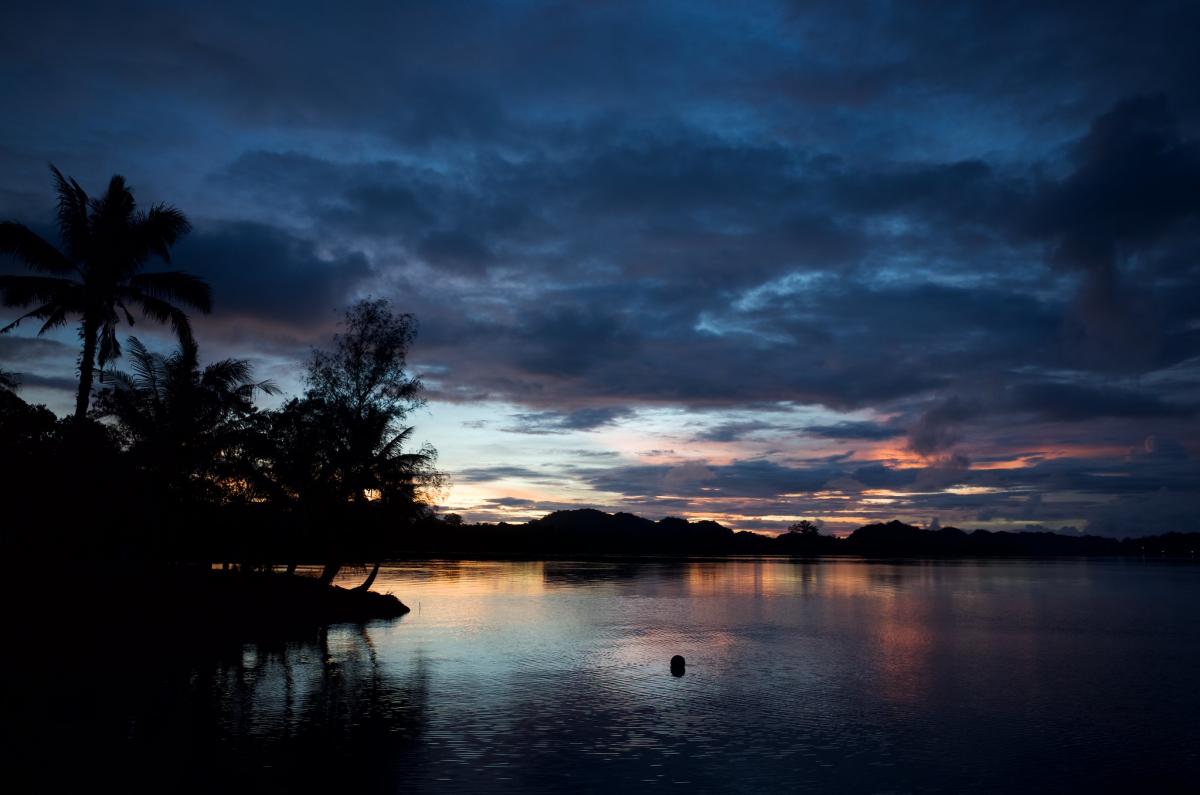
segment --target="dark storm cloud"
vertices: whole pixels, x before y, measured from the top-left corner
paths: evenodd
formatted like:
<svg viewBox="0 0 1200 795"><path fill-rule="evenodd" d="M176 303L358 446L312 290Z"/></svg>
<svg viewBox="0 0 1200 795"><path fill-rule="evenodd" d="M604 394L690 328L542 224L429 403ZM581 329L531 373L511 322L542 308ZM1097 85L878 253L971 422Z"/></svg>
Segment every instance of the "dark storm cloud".
<svg viewBox="0 0 1200 795"><path fill-rule="evenodd" d="M427 170L407 167L393 161L373 161L340 163L297 152L250 151L239 156L215 181L242 195L269 200L294 214L320 223L322 227L373 235L398 235L428 228L437 219L436 206L442 189L432 181Z"/></svg>
<svg viewBox="0 0 1200 795"><path fill-rule="evenodd" d="M634 399L738 402L758 398L812 401L840 407L864 406L950 385L987 369L1078 364L1062 334L1072 310L1066 294L1050 292L1035 298L1037 248L1029 248L1019 227L1027 207L1041 207L1056 188L998 172L980 160L857 169L839 158L817 158L778 147L724 144L707 133L677 129L666 146L657 132L627 132L615 142L578 137L579 150L552 157L534 155L515 163L496 158L452 177L390 161L338 164L307 156L258 153L240 158L230 175L243 190L303 197L298 212L345 236L395 240L400 249L386 259L400 265L419 261L446 273L480 274L489 267L543 274L554 287L491 296L487 313L466 319L449 315L471 305L450 301L441 314L435 289L416 287L414 299L426 306L425 343L480 341L471 350L488 354L484 367L447 350L488 394L530 401L535 392L512 385L544 376L536 391L547 404L572 400L575 388ZM926 265L961 283L890 284L895 265L868 265L885 244L926 254ZM760 383L698 374L689 362L703 360L722 375L746 357L759 357L792 374L764 393ZM1177 330L1170 337L1175 362L1196 352L1196 334ZM800 290L787 287L787 279L807 272L826 277ZM741 228L723 233L710 228L713 221ZM874 358L883 337L890 343L885 358ZM1013 257L1026 258L1021 268L1008 266Z"/></svg>
<svg viewBox="0 0 1200 795"><path fill-rule="evenodd" d="M1105 417L1132 418L1179 418L1195 416L1197 407L1168 402L1149 392L1116 387L1100 388L1071 383L1042 382L1017 385L1012 391L1011 409L1029 411L1051 420L1076 421Z"/></svg>
<svg viewBox="0 0 1200 795"><path fill-rule="evenodd" d="M466 327L456 334L439 333L440 317L428 319L426 341L435 346L470 334L480 341L468 351L447 351L480 382L503 388L510 373L497 367L515 361L526 371L522 399L570 402L602 396L652 402L684 401L698 406L788 400L854 408L914 395L1028 356L1054 362L1052 346L1044 337L1058 326L1050 309L1017 294L950 288L873 287L856 280L838 280L777 300L750 312L725 309L711 315L712 330L678 317L668 302L660 313L634 288L612 291L585 289L556 292L552 309L533 308L504 323L485 321L476 331ZM949 334L947 324L956 319L971 326L992 327L995 332L965 339ZM448 321L462 327L460 317Z"/></svg>
<svg viewBox="0 0 1200 795"><path fill-rule="evenodd" d="M1200 213L1200 144L1183 138L1166 95L1125 98L1092 122L1089 132L1073 145L1070 157L1075 169L1063 181L1047 185L1033 206L1033 232L1055 239L1054 262L1091 271L1114 266L1119 247L1143 245L1181 221Z"/></svg>
<svg viewBox="0 0 1200 795"><path fill-rule="evenodd" d="M463 270L474 271L486 266L493 258L493 254L487 245L474 235L464 231L447 231L429 234L422 239L418 248L418 254L426 261L434 265L454 270Z"/></svg>
<svg viewBox="0 0 1200 795"><path fill-rule="evenodd" d="M1200 216L1200 141L1184 138L1166 95L1138 96L1122 100L1092 123L1089 133L1074 144L1071 152L1072 172L1061 181L1044 186L1032 202L1032 232L1053 242L1052 262L1083 274L1076 307L1094 352L1113 366L1142 365L1160 356L1164 331L1152 294L1140 281L1155 274L1136 271L1136 256L1177 225Z"/></svg>
<svg viewBox="0 0 1200 795"><path fill-rule="evenodd" d="M371 276L371 269L362 253L322 254L309 240L268 225L248 222L210 223L177 245L172 260L175 267L205 276L213 288L216 308L221 312L287 324L299 328L332 320L336 310L345 305L352 292Z"/></svg>
<svg viewBox="0 0 1200 795"><path fill-rule="evenodd" d="M774 498L781 494L819 491L829 481L846 473L846 469L821 463L811 467L787 466L763 459L736 461L726 465L708 465L698 462L670 465L646 465L587 470L580 470L575 473L599 490L633 496L675 495L688 497Z"/></svg>

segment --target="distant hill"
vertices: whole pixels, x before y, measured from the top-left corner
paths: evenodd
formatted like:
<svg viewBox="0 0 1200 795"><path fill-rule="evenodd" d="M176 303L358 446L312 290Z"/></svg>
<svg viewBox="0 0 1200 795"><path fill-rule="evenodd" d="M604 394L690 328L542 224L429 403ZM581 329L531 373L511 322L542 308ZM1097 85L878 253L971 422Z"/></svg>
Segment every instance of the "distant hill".
<svg viewBox="0 0 1200 795"><path fill-rule="evenodd" d="M776 554L806 556L849 555L872 557L933 557L1060 556L1067 555L1195 558L1200 550L1200 533L1173 533L1121 540L1087 535L1068 535L1046 532L966 531L953 527L928 530L894 520L861 527L845 538L787 533L774 538L747 532L736 532L713 521L690 522L674 516L655 521L627 513L612 514L593 509L557 511L522 524L452 524L438 520L425 522L403 541L398 553L528 556L570 554Z"/></svg>

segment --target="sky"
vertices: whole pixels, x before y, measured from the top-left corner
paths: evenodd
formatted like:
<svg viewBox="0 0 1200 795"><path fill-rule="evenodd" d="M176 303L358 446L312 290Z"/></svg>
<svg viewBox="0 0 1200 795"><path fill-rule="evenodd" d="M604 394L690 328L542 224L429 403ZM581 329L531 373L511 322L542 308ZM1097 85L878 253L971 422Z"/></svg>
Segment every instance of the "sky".
<svg viewBox="0 0 1200 795"><path fill-rule="evenodd" d="M428 402L408 418L449 477L439 505L470 520L519 521L561 508L586 507L717 520L733 528L775 533L804 518L838 534L880 519L987 529L1051 528L1121 537L1200 528L1200 51L1200 5L1188 3L667 2L6 3L0 11L0 218L23 222L54 239L51 163L97 194L115 172L125 175L142 205L167 201L186 212L195 229L174 248L173 264L213 284L214 313L195 320L202 358L244 357L294 395L312 346L327 345L342 310L359 297L386 297L420 322L410 361ZM22 397L68 413L79 342L71 329L39 338L25 326L0 338L0 367L22 373ZM142 323L127 331L161 348L171 344L164 331Z"/></svg>

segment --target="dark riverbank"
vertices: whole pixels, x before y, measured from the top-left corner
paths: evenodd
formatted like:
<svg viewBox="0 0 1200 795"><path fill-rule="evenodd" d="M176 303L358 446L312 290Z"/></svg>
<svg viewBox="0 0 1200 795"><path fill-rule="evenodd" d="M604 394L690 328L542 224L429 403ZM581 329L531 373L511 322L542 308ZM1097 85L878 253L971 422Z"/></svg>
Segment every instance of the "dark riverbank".
<svg viewBox="0 0 1200 795"><path fill-rule="evenodd" d="M69 593L59 588L49 591L37 588L26 576L9 585L8 609L25 622L53 621L56 615L70 615L89 625L136 630L144 626L166 626L195 638L260 637L267 635L289 635L336 623L360 623L403 616L410 609L393 595L326 585L314 578L276 573L217 571L198 566L79 562L60 566L61 582L69 583Z"/></svg>
<svg viewBox="0 0 1200 795"><path fill-rule="evenodd" d="M363 757L387 756L374 745L362 752L358 725L373 714L378 678L340 680L348 674L332 659L328 637L365 637L369 627L384 628L409 609L393 596L321 585L314 577L215 571L192 567L108 562L76 562L24 571L4 585L12 673L5 679L5 704L11 718L10 749L18 771L27 765L48 792L88 789L98 780L119 781L126 792L304 791L311 786L330 788L356 780L354 768L365 763ZM297 706L297 728L288 738L269 737L257 743L247 737L245 724L223 713L227 702L213 692L231 677L237 677L236 697L249 698L261 668L282 660L298 668L307 659L323 677L314 686L355 708L340 723L325 712L326 703L318 700ZM299 692L308 684L298 673L295 684Z"/></svg>

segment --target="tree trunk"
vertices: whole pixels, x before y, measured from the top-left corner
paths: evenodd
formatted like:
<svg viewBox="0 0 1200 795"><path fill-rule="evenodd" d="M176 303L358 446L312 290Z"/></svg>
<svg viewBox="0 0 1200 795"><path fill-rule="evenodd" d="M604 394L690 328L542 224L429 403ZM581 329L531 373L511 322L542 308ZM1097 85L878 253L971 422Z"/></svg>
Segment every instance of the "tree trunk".
<svg viewBox="0 0 1200 795"><path fill-rule="evenodd" d="M342 562L327 562L319 578L319 582L324 585L331 585L333 581L339 573L342 566Z"/></svg>
<svg viewBox="0 0 1200 795"><path fill-rule="evenodd" d="M369 590L376 578L379 572L381 564L381 561L377 560L374 565L370 573L365 581L353 590Z"/></svg>
<svg viewBox="0 0 1200 795"><path fill-rule="evenodd" d="M287 565L286 573L288 576L292 576L295 574L298 564L297 562L292 562Z"/></svg>
<svg viewBox="0 0 1200 795"><path fill-rule="evenodd" d="M80 361L80 378L74 418L77 422L85 419L89 404L95 363L97 324L89 318L85 318L81 328L81 334L83 338L83 348Z"/></svg>

